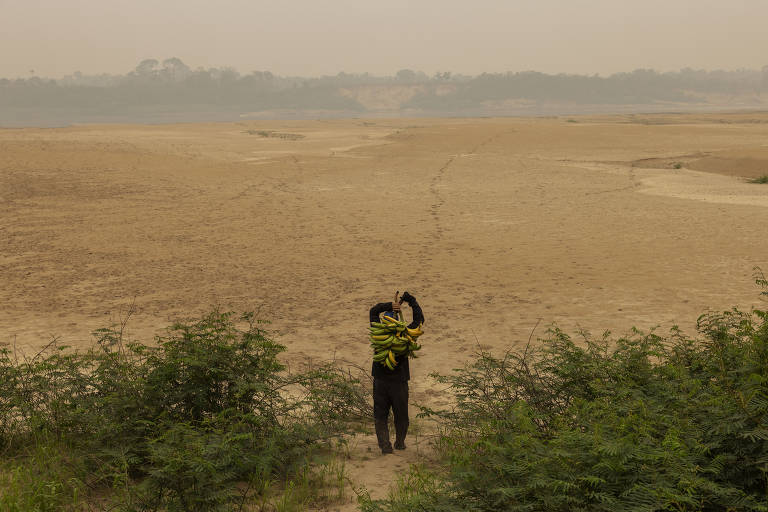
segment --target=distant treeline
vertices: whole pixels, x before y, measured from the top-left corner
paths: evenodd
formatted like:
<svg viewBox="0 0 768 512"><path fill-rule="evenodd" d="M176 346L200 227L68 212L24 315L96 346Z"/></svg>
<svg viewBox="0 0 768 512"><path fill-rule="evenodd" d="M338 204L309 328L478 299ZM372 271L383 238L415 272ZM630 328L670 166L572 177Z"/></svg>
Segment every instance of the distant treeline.
<svg viewBox="0 0 768 512"><path fill-rule="evenodd" d="M173 58L160 63L153 59L142 61L135 70L123 75L84 75L79 72L59 80L49 80L36 77L12 80L0 79L0 107L78 107L104 109L112 111L127 107L197 105L222 106L244 106L254 110L291 108L296 109L361 109L355 101L338 94L337 87L323 79L312 80L278 77L269 72L254 72L245 76L230 68L220 69L215 68L192 70L179 59Z"/></svg>
<svg viewBox="0 0 768 512"><path fill-rule="evenodd" d="M678 72L659 73L655 71L642 69L627 73L619 73L607 77L563 74L551 75L538 72L523 72L499 74L484 73L467 81L457 83L455 90L441 95L439 90L430 90L411 99L405 106L434 110L476 107L486 102L497 102L519 99L590 104L645 104L659 102L674 102L683 103L705 101L704 95L714 94L745 95L768 93L768 66L762 71L745 70L735 71L708 71L685 69Z"/></svg>
<svg viewBox="0 0 768 512"><path fill-rule="evenodd" d="M356 92L369 86L411 88L410 95L399 105L400 109L434 112L453 112L520 100L583 104L636 104L705 102L710 95L758 96L768 91L768 65L761 70L711 71L687 69L662 73L645 69L607 76L559 74L555 75L533 72L486 73L476 76L457 75L442 71L431 76L421 72L404 69L391 76L340 73L334 76L311 77L284 77L262 70L243 75L231 68L192 69L176 57L160 61L153 59L144 60L132 71L124 75L85 75L78 72L58 80L36 77L0 80L0 109L43 111L47 109L82 109L89 112L111 114L158 107L168 110L226 110L246 112L273 110L315 110L365 112L367 108L358 99Z"/></svg>

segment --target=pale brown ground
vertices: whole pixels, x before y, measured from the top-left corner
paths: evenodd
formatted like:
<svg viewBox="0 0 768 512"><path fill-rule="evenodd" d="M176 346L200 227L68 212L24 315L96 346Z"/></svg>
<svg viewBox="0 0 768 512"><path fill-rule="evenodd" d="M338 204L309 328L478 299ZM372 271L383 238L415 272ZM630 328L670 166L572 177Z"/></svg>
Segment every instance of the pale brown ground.
<svg viewBox="0 0 768 512"><path fill-rule="evenodd" d="M0 341L31 351L58 334L63 342L80 347L91 343L90 331L114 321L135 299L136 312L128 326L129 337L148 341L174 318L195 316L214 307L261 311L287 347L286 361L335 357L365 367L369 362L366 328L368 307L406 288L419 298L427 318L423 355L412 363L412 401L444 406L450 399L427 375L431 370L445 373L462 364L478 346L498 350L523 344L540 318L539 335L553 322L570 331L580 327L596 332L678 324L691 333L697 316L706 310L759 304L751 270L756 264L768 269L768 185L753 185L738 177L768 174L768 114L581 117L573 119L363 120L145 126L89 126L60 129L0 130ZM349 468L354 479L381 496L380 474L389 477L398 465L381 463L372 435L354 440ZM390 459L404 468L429 452L424 442ZM305 135L304 139L265 138L246 130L266 130Z"/></svg>

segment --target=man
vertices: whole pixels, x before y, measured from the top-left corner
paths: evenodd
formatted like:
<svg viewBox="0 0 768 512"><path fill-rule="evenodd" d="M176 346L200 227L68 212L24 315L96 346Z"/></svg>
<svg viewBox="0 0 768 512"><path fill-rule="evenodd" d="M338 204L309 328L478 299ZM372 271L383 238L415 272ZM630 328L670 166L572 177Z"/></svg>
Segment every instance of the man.
<svg viewBox="0 0 768 512"><path fill-rule="evenodd" d="M397 363L392 370L377 362L373 362L372 368L375 428L379 447L384 455L393 453L393 447L390 441L388 425L389 410L392 409L396 433L394 449L405 450L405 440L409 424L408 411L408 382L410 378L408 354L395 357ZM377 304L370 309L370 323L379 322L382 313L396 318L401 309L402 302L406 302L412 309L412 322L408 327L413 329L421 325L424 321L423 313L415 298L406 291L399 301L391 302Z"/></svg>

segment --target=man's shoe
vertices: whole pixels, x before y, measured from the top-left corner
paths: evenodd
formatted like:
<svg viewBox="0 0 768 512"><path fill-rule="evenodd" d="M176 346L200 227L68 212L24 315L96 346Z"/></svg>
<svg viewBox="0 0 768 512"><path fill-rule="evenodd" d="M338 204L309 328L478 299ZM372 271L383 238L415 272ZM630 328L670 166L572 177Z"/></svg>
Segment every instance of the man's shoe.
<svg viewBox="0 0 768 512"><path fill-rule="evenodd" d="M383 455L388 454L392 454L393 452L393 450L391 446L389 447L382 448L382 453Z"/></svg>
<svg viewBox="0 0 768 512"><path fill-rule="evenodd" d="M394 445L394 448L398 450L405 450L406 448L404 441L396 441Z"/></svg>

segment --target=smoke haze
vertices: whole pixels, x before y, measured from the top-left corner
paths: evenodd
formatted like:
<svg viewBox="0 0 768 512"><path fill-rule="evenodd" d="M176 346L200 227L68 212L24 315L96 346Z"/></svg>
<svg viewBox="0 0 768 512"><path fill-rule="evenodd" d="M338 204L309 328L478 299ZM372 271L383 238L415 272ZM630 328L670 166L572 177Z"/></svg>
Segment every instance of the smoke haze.
<svg viewBox="0 0 768 512"><path fill-rule="evenodd" d="M402 68L472 74L484 72L535 70L550 73L611 73L645 67L665 71L686 67L712 69L760 68L766 64L768 2L761 0L655 0L633 1L599 0L475 0L471 2L447 0L390 0L383 2L352 0L296 0L289 2L242 0L169 2L100 0L0 0L0 77L26 77L32 74L57 78L77 70L87 73L122 73L149 57L176 56L192 67L232 66L245 73L258 68L283 75L316 76L341 72L391 74Z"/></svg>

